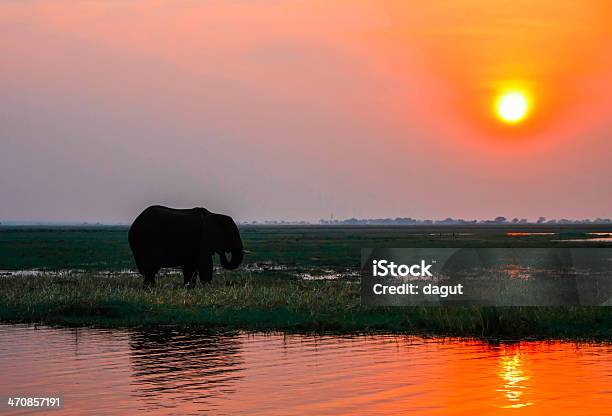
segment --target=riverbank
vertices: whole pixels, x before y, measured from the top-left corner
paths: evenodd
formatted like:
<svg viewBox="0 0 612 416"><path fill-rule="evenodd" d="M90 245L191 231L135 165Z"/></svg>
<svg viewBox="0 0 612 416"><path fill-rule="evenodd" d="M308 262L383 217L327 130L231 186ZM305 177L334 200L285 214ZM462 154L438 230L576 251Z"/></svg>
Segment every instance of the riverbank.
<svg viewBox="0 0 612 416"><path fill-rule="evenodd" d="M259 279L238 274L216 277L212 284L190 290L182 288L182 279L178 274L162 277L154 290L145 290L139 277L127 274L100 275L93 272L78 277L41 275L37 276L0 277L0 322L39 323L54 325L107 327L144 327L168 325L260 331L366 333L381 331L412 334L512 338L533 338L612 339L612 308L606 307L440 308L368 308L360 305L359 283L355 281L311 281L279 279Z"/></svg>

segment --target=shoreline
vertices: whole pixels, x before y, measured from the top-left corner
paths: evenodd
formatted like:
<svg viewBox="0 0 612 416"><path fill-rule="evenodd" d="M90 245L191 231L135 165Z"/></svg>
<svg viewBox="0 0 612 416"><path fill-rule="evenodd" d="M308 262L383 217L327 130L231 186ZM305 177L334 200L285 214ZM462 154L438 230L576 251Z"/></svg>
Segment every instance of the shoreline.
<svg viewBox="0 0 612 416"><path fill-rule="evenodd" d="M425 336L441 336L498 339L550 339L612 341L612 307L391 307L365 307L360 305L359 282L350 280L316 281L259 278L233 273L217 276L211 284L190 289L182 288L182 278L177 273L159 278L153 291L143 289L141 279L132 275L105 276L91 273L77 279L59 276L48 276L0 278L0 323L56 325L73 327L140 328L165 326L205 328L211 330L237 330L251 332L328 333L357 335L379 333Z"/></svg>

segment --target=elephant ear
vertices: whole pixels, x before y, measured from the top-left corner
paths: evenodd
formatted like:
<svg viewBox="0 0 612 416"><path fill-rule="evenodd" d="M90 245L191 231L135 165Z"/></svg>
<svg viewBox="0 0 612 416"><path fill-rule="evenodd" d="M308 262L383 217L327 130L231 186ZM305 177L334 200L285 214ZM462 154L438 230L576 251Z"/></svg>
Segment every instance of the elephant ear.
<svg viewBox="0 0 612 416"><path fill-rule="evenodd" d="M225 246L224 242L225 234L223 230L222 219L221 220L222 215L211 213L203 217L203 225L202 236L204 244L214 251L222 250Z"/></svg>

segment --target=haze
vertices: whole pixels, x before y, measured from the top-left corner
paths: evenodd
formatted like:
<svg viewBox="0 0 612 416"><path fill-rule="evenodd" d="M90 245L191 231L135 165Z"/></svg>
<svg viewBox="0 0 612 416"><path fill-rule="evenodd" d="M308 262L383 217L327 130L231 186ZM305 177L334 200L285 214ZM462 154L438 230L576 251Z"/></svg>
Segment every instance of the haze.
<svg viewBox="0 0 612 416"><path fill-rule="evenodd" d="M611 136L612 80L612 10L606 1L517 1L504 3L481 0L436 2L364 1L92 1L7 1L0 3L0 220L103 221L131 221L145 205L156 203L177 207L203 206L244 220L341 218L352 217L491 218L496 216L578 218L610 217L612 198ZM534 97L528 120L517 127L500 123L491 109L498 89L508 83L520 83Z"/></svg>

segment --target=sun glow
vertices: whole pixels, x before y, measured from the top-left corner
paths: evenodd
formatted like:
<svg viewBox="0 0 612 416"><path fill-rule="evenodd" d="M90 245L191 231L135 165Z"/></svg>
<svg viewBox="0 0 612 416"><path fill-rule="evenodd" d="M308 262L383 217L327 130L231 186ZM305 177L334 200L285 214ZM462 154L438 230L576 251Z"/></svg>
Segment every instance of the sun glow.
<svg viewBox="0 0 612 416"><path fill-rule="evenodd" d="M524 120L528 115L530 104L527 95L521 91L508 91L501 94L496 101L495 108L498 118L502 121L509 124L517 124Z"/></svg>

